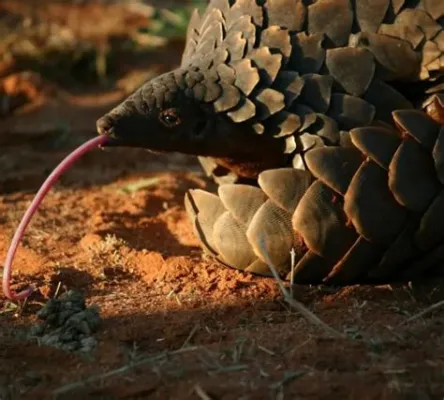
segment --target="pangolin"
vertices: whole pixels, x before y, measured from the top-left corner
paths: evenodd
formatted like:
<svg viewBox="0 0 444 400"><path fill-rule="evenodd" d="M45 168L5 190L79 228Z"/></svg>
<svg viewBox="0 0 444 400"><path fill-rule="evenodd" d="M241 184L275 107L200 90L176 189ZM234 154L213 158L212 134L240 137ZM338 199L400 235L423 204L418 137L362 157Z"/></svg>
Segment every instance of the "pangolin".
<svg viewBox="0 0 444 400"><path fill-rule="evenodd" d="M138 147L160 152L179 152L198 156L203 168L219 184L217 195L203 190L190 190L185 197L185 206L203 249L224 265L262 275L270 275L270 263L286 278L297 284L325 284L340 285L404 281L442 274L444 258L444 69L444 0L210 0L202 16L195 10L191 16L180 66L147 82L97 122L98 133L110 137L109 145Z"/></svg>

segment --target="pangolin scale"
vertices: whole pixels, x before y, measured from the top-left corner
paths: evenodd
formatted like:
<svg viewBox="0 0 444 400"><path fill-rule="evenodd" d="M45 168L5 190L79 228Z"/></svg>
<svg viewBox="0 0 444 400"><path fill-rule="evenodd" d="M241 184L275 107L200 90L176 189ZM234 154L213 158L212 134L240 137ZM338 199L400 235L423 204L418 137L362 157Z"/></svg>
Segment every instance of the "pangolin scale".
<svg viewBox="0 0 444 400"><path fill-rule="evenodd" d="M211 0L201 16L195 9L189 23L181 66L146 83L98 122L98 133L110 136L113 145L142 147L157 151L172 151L197 155L204 169L219 185L217 195L201 190L191 190L186 195L185 206L203 249L223 264L252 273L270 275L270 262L287 278L298 284L327 284L340 285L404 281L444 274L444 42L444 1L438 0Z"/></svg>

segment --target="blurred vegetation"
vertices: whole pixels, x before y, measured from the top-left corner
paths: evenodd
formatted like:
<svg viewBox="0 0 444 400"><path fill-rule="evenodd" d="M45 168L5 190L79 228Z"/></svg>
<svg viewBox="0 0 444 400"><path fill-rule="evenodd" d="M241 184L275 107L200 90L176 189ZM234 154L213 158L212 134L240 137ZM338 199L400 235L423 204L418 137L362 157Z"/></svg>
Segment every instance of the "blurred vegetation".
<svg viewBox="0 0 444 400"><path fill-rule="evenodd" d="M161 8L163 9L155 9L153 15L151 24L146 29L142 29L141 32L144 32L149 35L163 38L167 38L185 37L189 20L194 9L197 8L201 14L201 16L206 6L206 2L201 0L196 0L185 6L180 6L172 7L169 9Z"/></svg>
<svg viewBox="0 0 444 400"><path fill-rule="evenodd" d="M45 17L44 6L50 3L60 3L55 1L30 2L27 9L22 2L19 8L23 9L23 13L13 10L0 8L0 77L10 64L14 70L30 70L38 72L54 81L76 84L103 84L112 78L125 56L145 55L173 40L184 40L188 23L192 10L196 7L202 10L206 5L206 0L195 0L186 2L177 1L178 5L167 8L156 8L141 1L132 2L122 1L112 2L133 16L126 21L123 17L119 19L111 12L108 16L104 15L101 21L93 18L81 20L75 26L66 16L68 23L58 22ZM63 2L75 4L74 0L70 1ZM141 17L136 21L134 15ZM147 21L144 25L139 21ZM67 13L71 12L67 6Z"/></svg>

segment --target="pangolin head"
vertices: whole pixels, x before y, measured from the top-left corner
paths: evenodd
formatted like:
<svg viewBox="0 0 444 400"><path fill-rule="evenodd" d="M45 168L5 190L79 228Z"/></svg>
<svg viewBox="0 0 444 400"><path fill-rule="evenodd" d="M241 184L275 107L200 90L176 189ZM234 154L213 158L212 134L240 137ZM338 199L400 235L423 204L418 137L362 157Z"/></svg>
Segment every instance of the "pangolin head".
<svg viewBox="0 0 444 400"><path fill-rule="evenodd" d="M225 157L240 161L245 160L250 161L259 160L275 148L281 149L283 145L274 139L255 134L251 126L251 122L236 123L223 112L223 105L215 105L215 100L220 98L220 86L206 82L202 74L195 70L188 71L176 70L161 75L147 82L116 107L97 121L98 134L110 137L109 146L119 146L144 148L157 152L176 152L200 156ZM219 113L215 110L218 106Z"/></svg>

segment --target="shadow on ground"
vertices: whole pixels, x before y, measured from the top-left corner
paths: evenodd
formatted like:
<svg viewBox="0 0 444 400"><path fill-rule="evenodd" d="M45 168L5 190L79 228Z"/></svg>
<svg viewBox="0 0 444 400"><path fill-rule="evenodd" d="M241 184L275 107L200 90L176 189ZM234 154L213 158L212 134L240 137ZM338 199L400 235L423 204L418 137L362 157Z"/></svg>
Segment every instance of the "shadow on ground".
<svg viewBox="0 0 444 400"><path fill-rule="evenodd" d="M430 297L412 297L412 293L404 288L395 289L357 287L333 291L320 288L303 288L305 303L334 328L347 334L345 339L335 339L312 325L282 303L278 296L275 300L253 299L230 299L218 304L195 298L184 299L180 306L169 298L162 298L165 311L128 312L105 318L97 337L100 344L96 353L88 355L65 355L62 359L60 351L8 337L1 353L3 361L12 364L23 351L27 353L27 363L22 368L22 378L8 382L13 391L21 391L23 398L46 396L54 389L62 399L125 398L202 398L202 392L216 399L251 399L276 398L279 392L291 398L300 397L308 399L330 398L375 399L435 398L443 393L440 331L443 315L441 311L403 325L409 315L430 304ZM131 293L112 300L131 304ZM51 364L53 356L59 365L56 371ZM57 377L63 370L64 380L60 382ZM371 314L374 309L379 309L379 314ZM330 303L331 296L335 297L334 305ZM108 366L105 371L101 366L103 362ZM81 372L75 365L82 365Z"/></svg>

